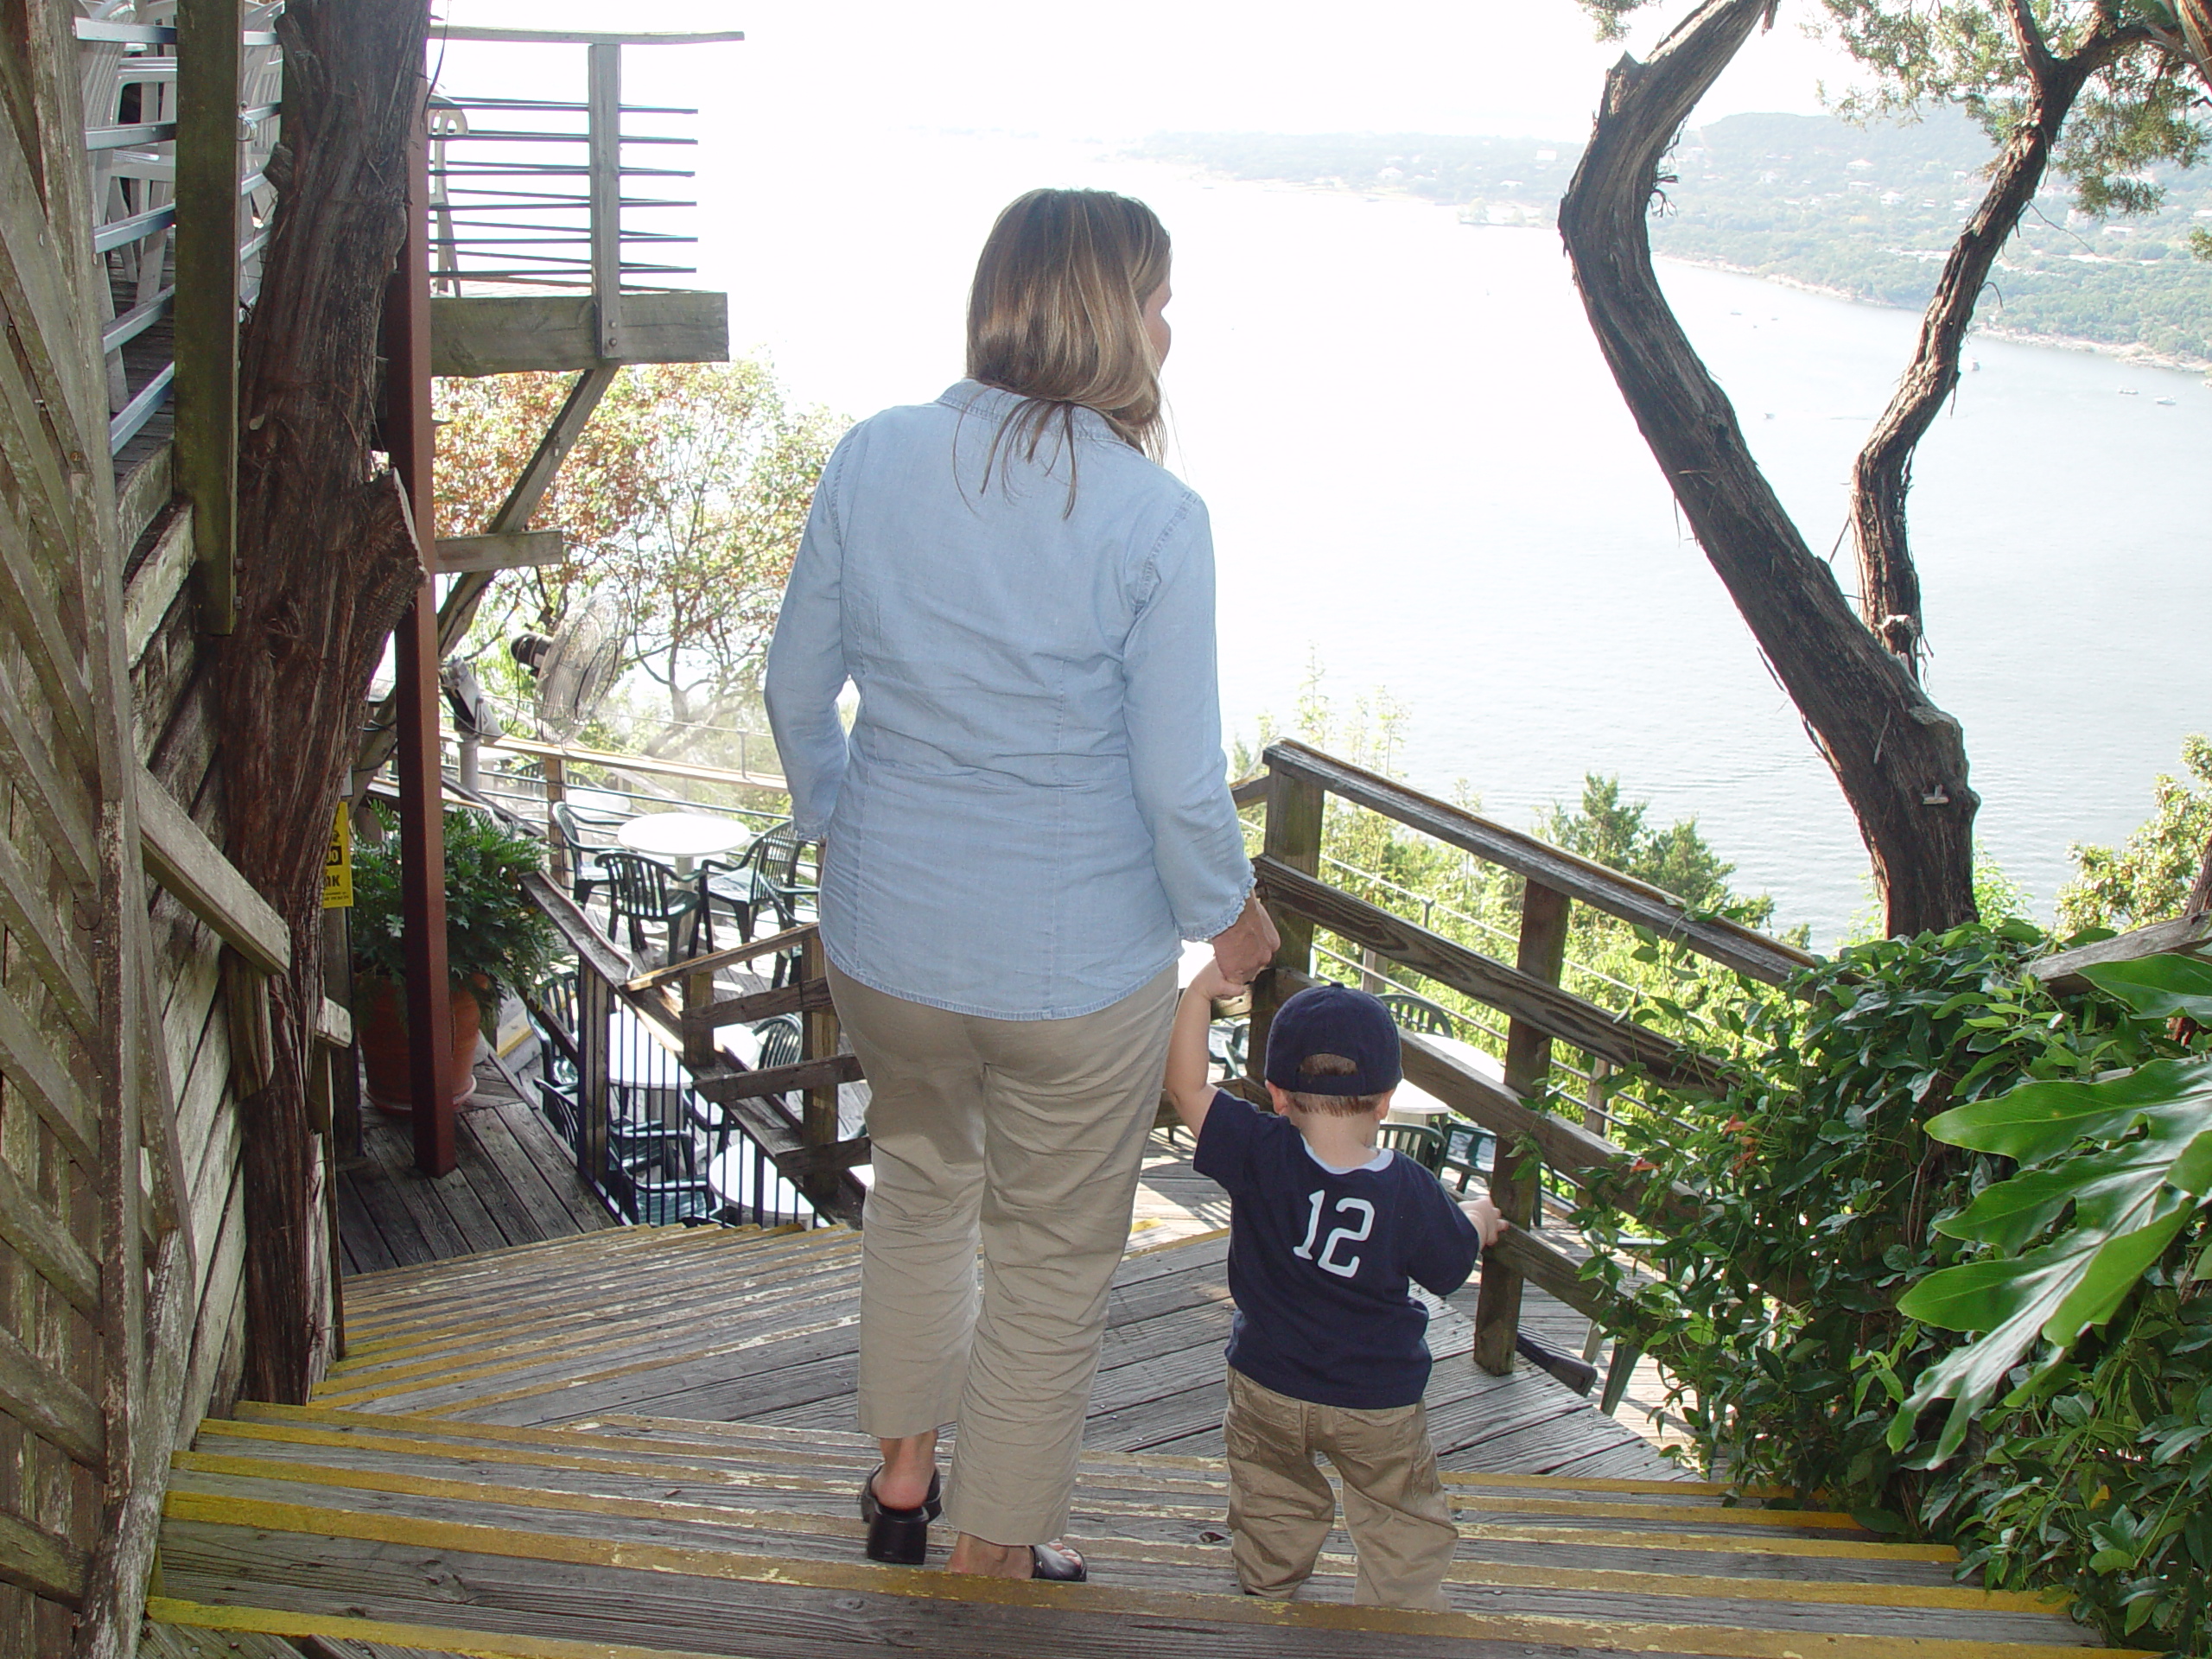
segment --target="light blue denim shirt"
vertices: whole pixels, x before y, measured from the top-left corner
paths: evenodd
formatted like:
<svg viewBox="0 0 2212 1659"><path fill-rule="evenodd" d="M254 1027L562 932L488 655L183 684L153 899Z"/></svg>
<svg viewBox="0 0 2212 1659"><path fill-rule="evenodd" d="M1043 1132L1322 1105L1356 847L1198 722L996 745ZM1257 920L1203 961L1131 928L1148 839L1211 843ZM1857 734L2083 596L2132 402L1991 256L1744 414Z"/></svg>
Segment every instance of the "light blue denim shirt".
<svg viewBox="0 0 2212 1659"><path fill-rule="evenodd" d="M819 483L767 658L766 697L802 837L826 836L820 901L822 938L830 957L848 976L894 996L957 1012L1010 1020L1065 1019L1102 1009L1139 988L1178 957L1180 940L1211 938L1235 922L1254 880L1227 785L1218 707L1212 553L1206 509L1194 492L1116 437L1100 416L1078 410L1071 455L1056 416L1033 461L1014 442L992 446L1014 395L963 380L931 404L887 410L853 428L835 450ZM849 678L859 692L858 716L848 735L836 703Z"/></svg>

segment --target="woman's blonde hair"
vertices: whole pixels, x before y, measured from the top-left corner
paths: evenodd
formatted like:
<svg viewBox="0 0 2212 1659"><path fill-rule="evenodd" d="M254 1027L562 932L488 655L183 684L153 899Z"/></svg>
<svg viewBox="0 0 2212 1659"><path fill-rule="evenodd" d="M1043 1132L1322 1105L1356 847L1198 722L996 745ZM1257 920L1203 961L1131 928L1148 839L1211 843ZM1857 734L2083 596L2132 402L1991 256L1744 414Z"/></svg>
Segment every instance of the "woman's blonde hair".
<svg viewBox="0 0 2212 1659"><path fill-rule="evenodd" d="M1161 399L1157 361L1143 320L1144 303L1167 279L1171 243L1154 213L1141 202L1107 191L1045 188L1027 193L1001 213L979 258L968 311L967 372L970 378L1016 393L1025 401L1002 423L991 448L1010 442L1023 446L1030 460L1056 416L1073 467L1073 414L1078 405L1096 411L1124 442L1155 460L1160 453Z"/></svg>

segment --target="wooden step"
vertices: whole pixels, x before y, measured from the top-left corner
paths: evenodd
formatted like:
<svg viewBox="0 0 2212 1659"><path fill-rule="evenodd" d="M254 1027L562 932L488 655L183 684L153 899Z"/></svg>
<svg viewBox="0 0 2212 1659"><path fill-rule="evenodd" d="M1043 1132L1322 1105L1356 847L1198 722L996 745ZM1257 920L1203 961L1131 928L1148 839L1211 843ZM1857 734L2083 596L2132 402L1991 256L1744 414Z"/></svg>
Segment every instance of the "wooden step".
<svg viewBox="0 0 2212 1659"><path fill-rule="evenodd" d="M359 1616L409 1624L465 1604L470 1628L665 1644L760 1656L861 1651L897 1634L899 1646L919 1653L1147 1652L1132 1627L1165 1619L1223 1653L1321 1651L1288 1640L1294 1631L1348 1643L1356 1632L1392 1636L1384 1653L1505 1651L1516 1642L1778 1659L1815 1648L1834 1659L1916 1654L1926 1659L2034 1659L2082 1651L2079 1630L2055 1615L1716 1595L1661 1597L1595 1581L1582 1568L1549 1568L1547 1583L1454 1580L1448 1589L1463 1611L1418 1614L1344 1605L1350 1561L1331 1561L1307 1593L1339 1599L1267 1604L1234 1594L1224 1550L1099 1544L1100 1582L1065 1587L979 1580L854 1560L857 1520L833 1526L764 1514L722 1522L505 1503L490 1493L361 1506L182 1490L171 1494L162 1541L165 1591L181 1599L315 1611L334 1600Z"/></svg>

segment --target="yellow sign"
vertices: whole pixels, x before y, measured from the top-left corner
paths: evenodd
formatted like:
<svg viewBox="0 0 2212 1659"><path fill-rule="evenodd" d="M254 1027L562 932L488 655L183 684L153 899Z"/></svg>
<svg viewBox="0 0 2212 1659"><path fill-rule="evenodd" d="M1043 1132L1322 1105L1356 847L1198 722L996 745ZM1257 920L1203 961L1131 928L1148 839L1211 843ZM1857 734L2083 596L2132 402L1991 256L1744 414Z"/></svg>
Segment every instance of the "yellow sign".
<svg viewBox="0 0 2212 1659"><path fill-rule="evenodd" d="M326 855L322 902L322 908L351 908L353 904L351 820L348 804L342 798L338 804Z"/></svg>

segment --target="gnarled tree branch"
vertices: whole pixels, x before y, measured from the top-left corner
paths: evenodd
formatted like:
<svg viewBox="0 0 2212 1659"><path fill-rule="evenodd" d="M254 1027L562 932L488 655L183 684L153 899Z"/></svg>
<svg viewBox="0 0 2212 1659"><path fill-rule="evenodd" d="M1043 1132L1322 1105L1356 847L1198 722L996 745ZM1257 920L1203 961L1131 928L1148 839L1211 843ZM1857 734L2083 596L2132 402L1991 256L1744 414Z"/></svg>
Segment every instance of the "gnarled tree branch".
<svg viewBox="0 0 2212 1659"><path fill-rule="evenodd" d="M1707 0L1643 63L1624 56L1610 73L1591 142L1560 207L1560 226L1593 331L1636 420L1707 556L1813 733L1856 815L1885 897L1890 931L1910 933L1972 919L1972 823L1975 806L1961 730L1857 619L1827 564L1812 554L1752 459L1731 404L1703 365L1662 294L1652 267L1646 219L1661 158L1689 112L1760 22L1768 0Z"/></svg>

